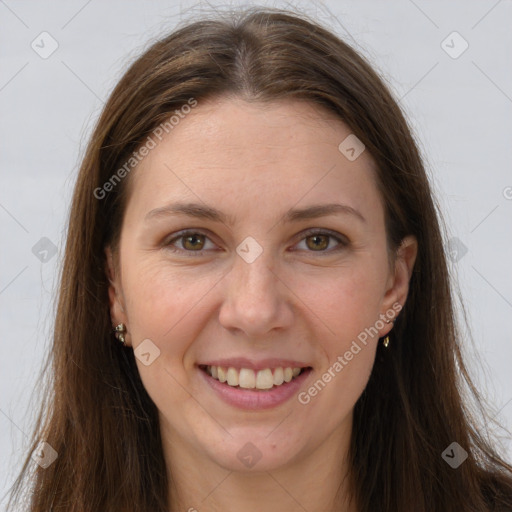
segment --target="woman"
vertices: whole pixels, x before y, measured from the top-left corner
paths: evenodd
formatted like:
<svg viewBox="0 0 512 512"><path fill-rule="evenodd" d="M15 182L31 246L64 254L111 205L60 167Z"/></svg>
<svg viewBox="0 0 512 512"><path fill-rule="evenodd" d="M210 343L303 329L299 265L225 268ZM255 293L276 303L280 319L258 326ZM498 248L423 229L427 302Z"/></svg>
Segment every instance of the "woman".
<svg viewBox="0 0 512 512"><path fill-rule="evenodd" d="M185 26L152 46L128 70L110 96L88 146L73 196L53 346L53 382L34 437L33 450L17 482L17 499L24 479L32 479L28 511L138 511L289 510L367 512L512 510L512 468L480 432L466 390L478 399L461 356L439 220L420 156L404 117L380 78L354 50L317 24L289 12L266 10L247 10L227 20L205 20Z"/></svg>

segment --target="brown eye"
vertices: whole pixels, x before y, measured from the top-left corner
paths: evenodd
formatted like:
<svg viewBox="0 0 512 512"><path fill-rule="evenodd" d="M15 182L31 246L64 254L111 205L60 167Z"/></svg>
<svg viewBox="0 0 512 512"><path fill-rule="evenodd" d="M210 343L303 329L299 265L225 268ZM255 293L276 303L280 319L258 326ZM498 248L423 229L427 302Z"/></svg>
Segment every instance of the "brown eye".
<svg viewBox="0 0 512 512"><path fill-rule="evenodd" d="M332 238L328 235L315 234L310 236L306 238L306 243L307 247L313 250L325 250L329 245L329 239Z"/></svg>
<svg viewBox="0 0 512 512"><path fill-rule="evenodd" d="M183 231L164 243L165 246L172 251L185 255L193 256L202 255L204 251L208 250L211 246L215 247L215 245L206 234L204 234L198 231L188 230L190 231ZM208 244L212 244L209 248Z"/></svg>
<svg viewBox="0 0 512 512"><path fill-rule="evenodd" d="M316 252L316 253L328 255L344 249L350 244L350 241L343 235L339 233L315 229L307 232L303 233L303 237L300 241L297 247L301 250L308 252Z"/></svg>
<svg viewBox="0 0 512 512"><path fill-rule="evenodd" d="M184 249L195 251L193 250L202 250L205 242L206 236L198 233L193 234L185 235L179 237L183 240L182 245Z"/></svg>

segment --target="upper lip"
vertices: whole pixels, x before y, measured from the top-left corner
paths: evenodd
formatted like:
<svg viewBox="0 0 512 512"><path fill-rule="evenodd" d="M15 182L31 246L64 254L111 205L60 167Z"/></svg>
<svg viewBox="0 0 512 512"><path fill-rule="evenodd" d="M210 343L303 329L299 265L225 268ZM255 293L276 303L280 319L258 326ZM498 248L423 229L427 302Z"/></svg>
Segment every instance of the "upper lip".
<svg viewBox="0 0 512 512"><path fill-rule="evenodd" d="M271 369L280 367L303 368L311 367L306 363L289 359L269 358L256 361L241 357L234 358L211 360L199 363L197 364L200 366L219 366L225 368L233 367L238 369L243 368L252 369L255 371L263 370L269 368Z"/></svg>

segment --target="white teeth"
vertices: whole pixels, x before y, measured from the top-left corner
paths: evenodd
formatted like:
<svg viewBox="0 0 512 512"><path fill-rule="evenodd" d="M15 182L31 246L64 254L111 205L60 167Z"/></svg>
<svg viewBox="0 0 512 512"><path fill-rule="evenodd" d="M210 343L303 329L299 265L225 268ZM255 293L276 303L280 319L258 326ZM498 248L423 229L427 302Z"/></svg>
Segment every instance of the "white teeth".
<svg viewBox="0 0 512 512"><path fill-rule="evenodd" d="M218 377L217 377L220 382L226 382L227 379L226 374L226 373L222 367L217 367L218 373Z"/></svg>
<svg viewBox="0 0 512 512"><path fill-rule="evenodd" d="M238 373L235 368L230 367L227 372L227 383L231 386L238 386L239 384L239 378Z"/></svg>
<svg viewBox="0 0 512 512"><path fill-rule="evenodd" d="M248 369L242 368L239 374L239 384L241 388L251 389L256 387L256 379L254 371L252 369Z"/></svg>
<svg viewBox="0 0 512 512"><path fill-rule="evenodd" d="M257 371L251 369L243 368L239 370L233 367L225 368L218 366L206 366L207 373L220 382L226 383L231 386L247 389L254 389L267 390L272 388L289 382L300 374L302 369L298 367L293 368L289 367L278 367L273 370L269 368Z"/></svg>
<svg viewBox="0 0 512 512"><path fill-rule="evenodd" d="M268 389L272 388L274 384L273 379L272 370L268 369L258 371L256 378L256 388L261 389Z"/></svg>
<svg viewBox="0 0 512 512"><path fill-rule="evenodd" d="M279 367L275 369L273 379L274 385L278 386L284 383L284 375L283 368Z"/></svg>

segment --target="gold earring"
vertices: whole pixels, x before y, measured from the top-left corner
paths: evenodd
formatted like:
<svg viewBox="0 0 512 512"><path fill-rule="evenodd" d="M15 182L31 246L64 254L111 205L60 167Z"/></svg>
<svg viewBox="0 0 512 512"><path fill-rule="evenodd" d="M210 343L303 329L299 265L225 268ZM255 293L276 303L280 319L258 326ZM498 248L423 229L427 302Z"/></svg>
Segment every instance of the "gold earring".
<svg viewBox="0 0 512 512"><path fill-rule="evenodd" d="M125 345L125 338L124 334L126 333L126 326L122 323L120 323L114 328L114 332L117 339L124 345Z"/></svg>
<svg viewBox="0 0 512 512"><path fill-rule="evenodd" d="M384 338L383 342L383 346L386 348L388 348L390 340L389 341L389 337L388 335Z"/></svg>

